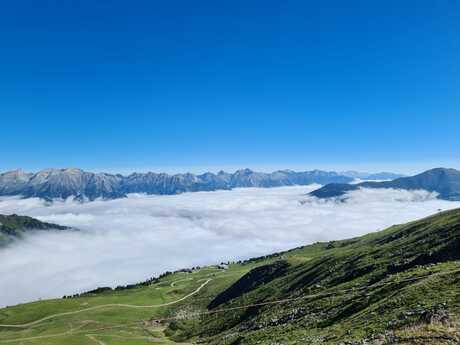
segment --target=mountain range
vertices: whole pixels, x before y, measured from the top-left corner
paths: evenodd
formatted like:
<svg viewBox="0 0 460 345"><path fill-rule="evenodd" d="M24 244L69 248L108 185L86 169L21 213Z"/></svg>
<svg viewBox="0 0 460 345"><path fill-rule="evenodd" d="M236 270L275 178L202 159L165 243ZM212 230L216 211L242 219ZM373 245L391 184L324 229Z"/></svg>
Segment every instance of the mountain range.
<svg viewBox="0 0 460 345"><path fill-rule="evenodd" d="M244 187L274 187L296 185L339 183L348 183L353 181L356 177L372 179L377 175L353 172L341 173L317 170L301 172L297 172L290 170L281 170L270 173L255 172L249 169L242 169L232 173L221 171L216 174L209 172L197 175L189 173L172 175L164 173L134 173L127 176L116 174L87 172L80 169L71 168L69 169L48 169L33 173L28 173L21 170L11 171L0 174L0 195L5 196L20 195L24 197L37 197L48 199L73 197L84 200L93 200L97 198L113 199L123 197L130 193L163 194L176 194L186 192L225 190ZM380 173L380 177L394 176L390 173Z"/></svg>
<svg viewBox="0 0 460 345"><path fill-rule="evenodd" d="M351 171L344 171L339 174L356 179L367 180L393 180L402 177L406 175L389 172L369 173L365 172Z"/></svg>
<svg viewBox="0 0 460 345"><path fill-rule="evenodd" d="M414 176L408 177L402 177L391 181L373 182L369 181L356 184L331 183L310 193L310 195L319 198L344 198L348 192L354 191L363 188L369 188L373 189L380 188L389 188L407 190L424 190L437 193L440 199L455 201L460 200L460 171L454 169L440 168L435 168Z"/></svg>

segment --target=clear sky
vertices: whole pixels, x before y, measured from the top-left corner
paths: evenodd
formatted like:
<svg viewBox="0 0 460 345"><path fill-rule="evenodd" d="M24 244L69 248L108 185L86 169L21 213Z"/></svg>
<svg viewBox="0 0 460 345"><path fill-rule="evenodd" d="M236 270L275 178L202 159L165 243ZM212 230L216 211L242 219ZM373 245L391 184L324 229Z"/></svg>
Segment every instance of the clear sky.
<svg viewBox="0 0 460 345"><path fill-rule="evenodd" d="M91 170L126 171L139 170L190 170L249 167L267 170L278 168L313 168L414 171L435 166L460 166L460 2L443 0L391 1L289 1L252 0L206 1L122 1L17 0L0 2L0 170L20 167L30 170L43 168L76 166Z"/></svg>

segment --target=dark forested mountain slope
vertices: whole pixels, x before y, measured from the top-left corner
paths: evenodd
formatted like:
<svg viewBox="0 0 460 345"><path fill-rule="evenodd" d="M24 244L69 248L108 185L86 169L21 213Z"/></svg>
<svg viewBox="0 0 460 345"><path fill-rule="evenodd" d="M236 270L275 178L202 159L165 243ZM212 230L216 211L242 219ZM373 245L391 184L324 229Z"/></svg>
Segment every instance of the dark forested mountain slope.
<svg viewBox="0 0 460 345"><path fill-rule="evenodd" d="M422 173L415 176L399 178L391 181L375 182L365 182L357 184L350 184L332 183L310 193L310 195L320 198L340 197L351 191L357 190L361 188L390 188L408 190L425 190L431 192L435 192L439 194L439 198L447 200L460 200L460 171L453 169L437 168Z"/></svg>
<svg viewBox="0 0 460 345"><path fill-rule="evenodd" d="M25 233L29 231L59 230L66 230L71 229L68 227L50 223L42 222L34 218L26 216L19 216L14 214L12 215L0 215L0 246L4 245L12 239L20 237Z"/></svg>

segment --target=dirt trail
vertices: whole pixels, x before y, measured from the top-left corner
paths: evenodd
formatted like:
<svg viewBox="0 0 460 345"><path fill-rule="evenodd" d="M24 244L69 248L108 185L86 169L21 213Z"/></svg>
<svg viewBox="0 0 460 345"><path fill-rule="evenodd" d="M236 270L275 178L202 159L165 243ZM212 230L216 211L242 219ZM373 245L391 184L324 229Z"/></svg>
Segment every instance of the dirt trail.
<svg viewBox="0 0 460 345"><path fill-rule="evenodd" d="M43 318L30 322L22 324L11 325L7 324L0 324L0 327L5 328L25 328L36 325L45 321L52 319L75 314L102 309L115 307L140 309L145 308L154 308L168 306L176 304L187 299L196 294L209 283L212 279L208 279L195 290L187 295L177 300L165 303L153 305L141 305L119 304L108 304L91 307L74 311L59 313L47 316Z"/></svg>
<svg viewBox="0 0 460 345"><path fill-rule="evenodd" d="M97 339L94 335L90 334L87 334L86 337L87 337L91 340L99 345L107 345L107 344Z"/></svg>
<svg viewBox="0 0 460 345"><path fill-rule="evenodd" d="M239 306L235 307L212 310L196 314L195 316L214 314L252 307L257 307L290 302L309 298L325 296L340 293L355 293L361 291L384 286L396 283L411 282L422 282L426 279L452 274L460 272L460 270L452 270L452 271L433 273L429 273L422 276L388 282L379 282L372 285L360 288L355 288L332 291L321 293L304 295L296 297L258 303ZM23 328L35 325L44 321L57 317L79 313L87 311L109 307L149 308L172 305L180 302L196 294L213 279L208 279L194 291L178 300L162 304L155 305L143 306L120 304L110 304L92 307L76 311L51 315L41 319L28 323L20 325L0 325L0 327ZM61 336L71 334L77 334L78 332L67 331L69 332L41 336L18 339L6 340L0 341L0 343L14 342L19 341ZM169 317L171 318L154 319L157 321L169 321L177 319L177 317ZM118 326L108 327L99 329L99 330L123 327L123 325ZM89 336L93 336L92 340L100 342L93 335L89 334ZM183 344L187 345L188 343Z"/></svg>

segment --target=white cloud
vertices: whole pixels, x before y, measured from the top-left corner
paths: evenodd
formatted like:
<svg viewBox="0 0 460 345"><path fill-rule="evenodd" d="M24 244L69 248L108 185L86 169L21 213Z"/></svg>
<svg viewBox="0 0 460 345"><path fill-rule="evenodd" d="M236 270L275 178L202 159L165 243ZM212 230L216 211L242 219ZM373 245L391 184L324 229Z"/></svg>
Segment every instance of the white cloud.
<svg viewBox="0 0 460 345"><path fill-rule="evenodd" d="M113 286L141 281L151 276L175 269L261 255L314 242L346 238L363 234L432 214L438 210L460 207L460 203L449 202L435 199L435 195L423 191L363 190L352 192L347 203L318 201L304 195L319 186L264 189L249 188L229 191L188 193L172 196L131 195L125 199L84 203L69 201L50 204L37 199L0 198L0 214L18 213L33 216L45 221L78 227L81 232L54 232L34 234L0 251L0 305L8 305L43 298L58 297L106 285Z"/></svg>

